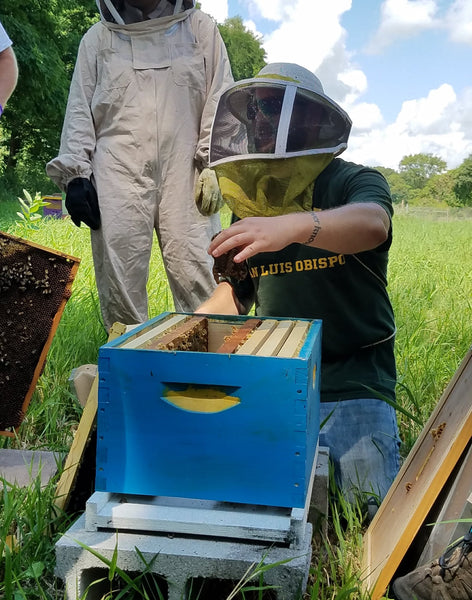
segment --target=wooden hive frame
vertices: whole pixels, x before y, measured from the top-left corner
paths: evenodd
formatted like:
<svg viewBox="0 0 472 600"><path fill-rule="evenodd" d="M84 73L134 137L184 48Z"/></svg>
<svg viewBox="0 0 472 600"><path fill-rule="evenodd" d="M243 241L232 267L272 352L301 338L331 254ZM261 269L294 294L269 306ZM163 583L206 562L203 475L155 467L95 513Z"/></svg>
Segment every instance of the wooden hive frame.
<svg viewBox="0 0 472 600"><path fill-rule="evenodd" d="M80 259L5 233L0 231L0 431L0 435L15 437L30 402L38 380L43 370L48 352L66 304L71 294L71 287L79 266Z"/></svg>
<svg viewBox="0 0 472 600"><path fill-rule="evenodd" d="M124 342L121 348L127 348L153 350L186 351L212 352L230 354L239 354L259 356L277 356L288 358L296 356L301 347L310 327L310 321L302 321L287 319L261 319L250 317L241 323L229 320L225 321L218 320L210 315L196 315L174 314L150 329L139 332Z"/></svg>
<svg viewBox="0 0 472 600"><path fill-rule="evenodd" d="M362 570L364 577L363 582L366 590L370 592L372 600L380 600L395 574L397 569L463 453L472 438L472 347L458 368L409 454L364 536L364 546Z"/></svg>

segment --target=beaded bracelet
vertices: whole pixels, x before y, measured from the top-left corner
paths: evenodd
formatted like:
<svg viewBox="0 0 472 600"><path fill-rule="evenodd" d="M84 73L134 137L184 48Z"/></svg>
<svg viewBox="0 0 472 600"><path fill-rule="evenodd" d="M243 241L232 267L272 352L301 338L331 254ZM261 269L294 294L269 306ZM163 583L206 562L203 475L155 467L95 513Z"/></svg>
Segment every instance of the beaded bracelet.
<svg viewBox="0 0 472 600"><path fill-rule="evenodd" d="M312 243L321 229L321 225L318 217L316 213L317 212L312 212L310 213L313 219L314 223L314 227L310 236L308 240L304 242L304 244L308 244Z"/></svg>

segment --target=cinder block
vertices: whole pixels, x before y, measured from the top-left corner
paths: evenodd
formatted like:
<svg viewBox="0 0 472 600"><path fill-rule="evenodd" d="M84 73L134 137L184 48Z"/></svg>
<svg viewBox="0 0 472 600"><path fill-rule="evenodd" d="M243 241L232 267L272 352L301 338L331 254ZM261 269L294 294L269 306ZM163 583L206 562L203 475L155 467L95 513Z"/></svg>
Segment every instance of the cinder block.
<svg viewBox="0 0 472 600"><path fill-rule="evenodd" d="M278 600L299 600L306 588L311 558L311 546L312 526L308 523L302 540L296 548L281 547L219 539L154 535L106 531L85 531L85 518L83 514L56 544L56 575L65 581L67 600L79 600L91 583L108 575L108 567L94 552L110 561L117 548L117 566L128 574L137 574L145 569L137 550L141 553L146 563L151 565L150 572L156 575L161 582L160 590L166 600L189 600L193 597L190 591L196 582L238 582L251 566L264 560L266 565L287 561L283 564L278 564L264 573L264 584L276 587L272 592ZM87 600L100 600L104 590L98 586L93 586L88 591ZM213 595L212 600L220 600Z"/></svg>

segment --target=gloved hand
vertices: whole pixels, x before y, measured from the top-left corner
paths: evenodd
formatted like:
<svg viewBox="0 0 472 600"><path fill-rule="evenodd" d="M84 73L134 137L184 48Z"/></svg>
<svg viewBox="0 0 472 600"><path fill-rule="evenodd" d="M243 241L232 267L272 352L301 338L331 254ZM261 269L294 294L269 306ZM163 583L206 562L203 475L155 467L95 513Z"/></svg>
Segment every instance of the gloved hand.
<svg viewBox="0 0 472 600"><path fill-rule="evenodd" d="M215 172L208 168L204 168L199 176L195 186L195 199L196 205L200 213L205 216L209 216L218 212L224 203L220 190Z"/></svg>
<svg viewBox="0 0 472 600"><path fill-rule="evenodd" d="M68 183L66 193L65 205L70 216L73 222L76 226L81 227L81 220L92 229L97 230L100 226L100 213L97 194L93 184L87 178L75 178Z"/></svg>

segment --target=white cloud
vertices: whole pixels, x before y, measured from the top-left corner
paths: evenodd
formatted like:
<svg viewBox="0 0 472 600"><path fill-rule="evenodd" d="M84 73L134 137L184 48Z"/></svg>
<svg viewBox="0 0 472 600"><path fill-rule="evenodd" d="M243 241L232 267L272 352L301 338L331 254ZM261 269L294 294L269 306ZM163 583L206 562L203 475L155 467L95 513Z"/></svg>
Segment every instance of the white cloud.
<svg viewBox="0 0 472 600"><path fill-rule="evenodd" d="M358 103L347 111L353 123L353 135L360 135L365 132L369 132L376 128L384 125L384 120L378 106L371 103Z"/></svg>
<svg viewBox="0 0 472 600"><path fill-rule="evenodd" d="M451 40L458 43L464 43L472 46L472 2L469 0L455 0L447 12L444 22L449 32Z"/></svg>
<svg viewBox="0 0 472 600"><path fill-rule="evenodd" d="M288 3L283 0L246 0L250 14L253 13L257 14L268 20L279 22L285 18Z"/></svg>
<svg viewBox="0 0 472 600"><path fill-rule="evenodd" d="M469 133L469 139L472 139L472 113L471 109L472 103L472 86L464 90L458 99L454 112L454 121L461 130Z"/></svg>
<svg viewBox="0 0 472 600"><path fill-rule="evenodd" d="M344 108L349 111L349 107L353 105L361 95L365 93L367 89L367 79L363 71L352 67L338 74L338 81L344 84L348 90L343 101Z"/></svg>
<svg viewBox="0 0 472 600"><path fill-rule="evenodd" d="M250 31L258 38L262 38L262 34L257 30L257 27L254 21L250 20L244 20L243 23L244 27Z"/></svg>
<svg viewBox="0 0 472 600"><path fill-rule="evenodd" d="M430 153L441 158L447 162L449 168L456 168L472 151L472 117L466 108L472 99L472 88L467 89L462 98L457 97L452 87L445 84L434 90L431 90L427 97L404 102L395 122L385 127L379 127L373 122L370 130L367 120L363 128L362 116L366 116L365 112L360 112L360 121L356 122L360 105L353 110L352 115L355 126L351 135L348 151L343 155L347 159L370 165L378 165L398 169L399 162L406 155L421 153ZM464 132L470 132L469 136Z"/></svg>
<svg viewBox="0 0 472 600"><path fill-rule="evenodd" d="M210 15L219 23L223 23L228 16L228 0L200 0L201 6L202 11Z"/></svg>
<svg viewBox="0 0 472 600"><path fill-rule="evenodd" d="M376 129L364 134L351 136L348 149L343 155L344 159L372 166L383 166L398 170L399 163L404 156L421 153L430 153L445 160L449 168L454 168L460 165L466 156L472 152L472 141L465 139L462 132L450 132L446 134L425 136L411 136L401 132L394 124L384 129Z"/></svg>
<svg viewBox="0 0 472 600"><path fill-rule="evenodd" d="M424 30L433 28L438 26L438 21L435 19L437 10L437 6L435 0L385 0L381 7L381 21L378 29L367 47L366 52L373 54L378 53L398 39L402 39L418 33Z"/></svg>
<svg viewBox="0 0 472 600"><path fill-rule="evenodd" d="M264 35L264 47L267 53L267 62L293 62L308 68L319 76L327 92L341 101L348 92L346 84L338 80L337 74L351 69L345 49L346 32L340 24L341 15L351 8L351 0L340 0L328 3L323 0L297 0L293 2L274 2L270 0L250 0L256 5L264 18L279 16L279 24L270 35Z"/></svg>
<svg viewBox="0 0 472 600"><path fill-rule="evenodd" d="M410 135L417 135L435 133L441 134L450 130L451 122L453 118L453 108L457 100L456 95L452 87L448 84L443 84L439 88L430 91L427 97L415 100L405 101L398 116L396 121L397 125Z"/></svg>

